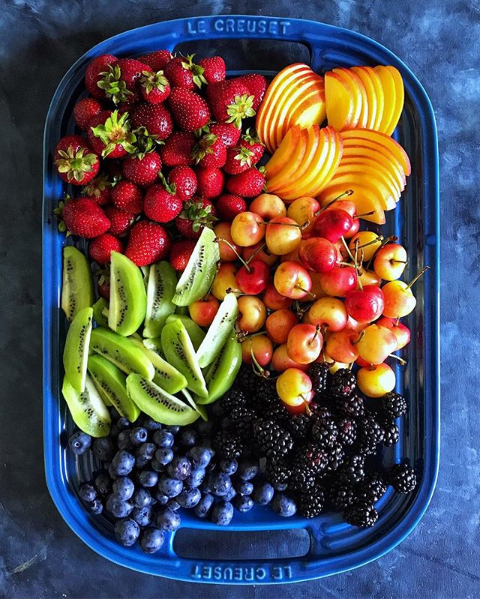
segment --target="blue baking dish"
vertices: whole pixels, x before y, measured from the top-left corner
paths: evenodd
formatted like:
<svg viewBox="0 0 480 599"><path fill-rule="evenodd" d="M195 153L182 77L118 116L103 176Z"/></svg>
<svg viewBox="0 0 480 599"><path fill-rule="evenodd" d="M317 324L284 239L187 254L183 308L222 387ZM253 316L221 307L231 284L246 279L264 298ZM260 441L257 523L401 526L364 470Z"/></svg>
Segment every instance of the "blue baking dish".
<svg viewBox="0 0 480 599"><path fill-rule="evenodd" d="M380 557L400 543L416 526L427 508L435 487L439 456L439 195L437 133L432 107L424 90L410 70L391 52L371 39L347 30L307 20L252 16L210 16L158 23L122 33L95 46L71 67L56 90L46 120L44 145L43 253L44 421L45 466L48 486L55 504L68 525L91 548L111 561L137 571L187 581L233 584L270 584L310 580L353 569ZM412 332L412 341L404 352L407 367L397 367L398 388L409 397L410 410L402 425L399 445L379 453L376 460L386 465L405 460L416 467L420 475L420 483L415 492L407 496L388 492L378 505L380 517L375 528L361 531L342 522L338 514L326 514L312 520L299 518L281 519L265 508L257 507L246 515L236 514L231 526L221 531L214 525L186 514L183 519L184 534L191 535L190 552L195 555L195 529L207 530L209 535L229 535L234 545L236 532L306 530L310 538L308 551L302 557L253 559L246 554L241 560L223 559L220 554L211 559L196 557L182 557L175 547L173 535L158 554L146 555L138 548L123 548L116 543L109 520L88 514L77 498L79 482L88 479L97 466L91 456L76 460L65 450L65 440L74 428L60 392L62 375L61 356L65 332L64 318L59 307L61 284L61 250L66 238L58 233L51 212L67 188L56 175L52 163L52 152L59 138L74 131L72 107L83 93L83 77L86 65L95 56L106 53L122 56L133 56L162 48L173 51L180 46L183 50L198 47L199 54L208 56L220 50L235 73L256 70L268 75L298 59L309 61L313 69L320 72L339 66L390 64L398 68L403 77L406 93L405 108L395 135L411 158L412 170L407 187L396 210L388 213L384 231L397 235L408 250L410 259L405 276L406 281L428 263L430 269L415 287L419 306L406 320Z"/></svg>

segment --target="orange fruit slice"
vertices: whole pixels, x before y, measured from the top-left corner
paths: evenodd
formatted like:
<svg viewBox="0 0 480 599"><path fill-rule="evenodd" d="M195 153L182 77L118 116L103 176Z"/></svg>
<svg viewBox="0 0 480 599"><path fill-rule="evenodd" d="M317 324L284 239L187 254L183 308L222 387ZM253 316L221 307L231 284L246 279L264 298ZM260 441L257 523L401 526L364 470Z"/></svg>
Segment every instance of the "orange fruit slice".
<svg viewBox="0 0 480 599"><path fill-rule="evenodd" d="M285 167L294 151L295 148L299 142L301 137L301 129L298 127L292 127L282 141L280 145L268 162L265 167L265 176L267 181L280 172Z"/></svg>
<svg viewBox="0 0 480 599"><path fill-rule="evenodd" d="M373 129L376 121L377 110L378 111L376 90L373 81L365 67L358 66L351 68L351 71L355 73L361 80L365 89L367 110L367 118L364 127L369 129Z"/></svg>
<svg viewBox="0 0 480 599"><path fill-rule="evenodd" d="M392 73L384 66L380 65L375 67L375 70L379 76L381 81L385 99L384 104L384 111L379 129L379 131L385 133L389 130L394 117L396 105L396 88Z"/></svg>
<svg viewBox="0 0 480 599"><path fill-rule="evenodd" d="M325 84L326 112L329 125L333 126L337 131L341 131L352 124L354 109L353 99L350 93L349 87L333 72L327 72L325 76Z"/></svg>
<svg viewBox="0 0 480 599"><path fill-rule="evenodd" d="M395 108L391 123L388 128L385 132L388 135L392 135L398 123L403 109L404 103L404 87L403 80L399 71L395 67L391 66L386 66L387 70L389 71L393 78L395 87L396 95Z"/></svg>

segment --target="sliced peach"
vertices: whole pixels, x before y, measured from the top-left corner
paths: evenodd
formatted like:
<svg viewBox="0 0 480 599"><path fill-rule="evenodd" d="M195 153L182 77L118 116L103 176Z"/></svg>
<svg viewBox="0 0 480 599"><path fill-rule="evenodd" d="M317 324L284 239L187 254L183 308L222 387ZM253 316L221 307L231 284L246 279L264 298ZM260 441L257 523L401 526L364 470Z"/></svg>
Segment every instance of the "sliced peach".
<svg viewBox="0 0 480 599"><path fill-rule="evenodd" d="M343 156L340 166L348 164L364 164L378 170L382 176L396 192L399 197L405 186L402 180L399 181L390 168L378 161L375 157L373 158L364 154L354 155L349 155L348 153Z"/></svg>
<svg viewBox="0 0 480 599"><path fill-rule="evenodd" d="M399 198L400 198L401 192L388 177L385 173L381 172L380 167L375 161L372 165L362 160L356 162L349 162L345 163L343 158L335 174L340 176L352 173L364 174L369 177L372 183L376 185L384 198L383 209L387 210L394 209Z"/></svg>
<svg viewBox="0 0 480 599"><path fill-rule="evenodd" d="M306 150L308 143L308 131L304 129L301 130L301 137L285 167L274 176L267 181L267 192L273 192L296 177L295 173L297 172L300 167L305 156Z"/></svg>
<svg viewBox="0 0 480 599"><path fill-rule="evenodd" d="M353 100L354 108L351 123L348 125L351 127L360 127L359 122L361 114L362 108L362 95L360 91L357 87L348 73L348 69L340 68L336 68L332 70L345 84L350 91L351 96Z"/></svg>
<svg viewBox="0 0 480 599"><path fill-rule="evenodd" d="M312 125L316 124L320 125L325 120L326 114L324 83L323 78L319 77L309 92L302 100L292 114L287 124L287 128L293 125L298 125L306 128Z"/></svg>
<svg viewBox="0 0 480 599"><path fill-rule="evenodd" d="M342 158L343 152L343 141L339 134L331 127L327 127L326 131L330 136L331 140L330 143L332 147L332 152L333 156L329 162L329 168L324 169L324 173L321 179L317 180L317 184L312 195L316 196L323 188L327 186L334 176Z"/></svg>
<svg viewBox="0 0 480 599"><path fill-rule="evenodd" d="M300 127L292 127L287 133L281 144L267 163L265 169L265 176L267 181L280 172L286 165L290 159L295 148L299 142L302 135Z"/></svg>
<svg viewBox="0 0 480 599"><path fill-rule="evenodd" d="M389 130L394 117L396 104L396 91L395 82L391 73L385 66L380 65L375 67L375 70L380 77L385 99L384 108L384 112L379 130L384 133L385 133Z"/></svg>
<svg viewBox="0 0 480 599"><path fill-rule="evenodd" d="M351 96L349 87L333 72L327 72L325 76L325 84L326 112L329 125L333 126L337 131L341 131L350 126L353 118L354 108L353 98Z"/></svg>
<svg viewBox="0 0 480 599"><path fill-rule="evenodd" d="M403 109L404 103L404 86L402 77L399 71L395 67L391 66L386 66L387 70L391 73L394 81L396 94L395 108L391 123L385 133L389 135L392 135L397 125L401 115Z"/></svg>
<svg viewBox="0 0 480 599"><path fill-rule="evenodd" d="M347 185L343 191L348 189L348 184L354 185L357 184L370 190L374 194L377 199L377 207L385 211L385 194L379 186L377 180L372 180L370 176L363 172L351 169L347 172L340 172L337 168L337 172L326 188L332 186L336 186L340 184ZM357 203L353 195L348 200Z"/></svg>
<svg viewBox="0 0 480 599"><path fill-rule="evenodd" d="M376 161L389 171L394 178L401 189L405 188L406 178L401 167L393 154L380 146L378 146L383 152L369 146L353 145L345 143L343 154L344 158L351 157L357 157L361 156L370 158Z"/></svg>
<svg viewBox="0 0 480 599"><path fill-rule="evenodd" d="M351 177L340 179L334 178L330 184L321 191L317 198L323 207L348 189L352 189L354 193L350 196L350 200L355 202L358 214L366 215L361 217L365 220L379 224L385 224L385 216L376 192L358 182L354 181ZM373 212L372 215L367 213Z"/></svg>
<svg viewBox="0 0 480 599"><path fill-rule="evenodd" d="M352 81L353 84L360 94L361 98L361 109L358 123L358 127L365 128L367 127L368 119L368 109L369 111L368 99L365 87L361 79L358 75L353 69L341 69Z"/></svg>
<svg viewBox="0 0 480 599"><path fill-rule="evenodd" d="M374 86L373 81L365 67L359 66L355 66L350 69L361 79L365 89L367 100L366 104L368 108L367 113L367 119L364 128L373 129L376 121L377 109L378 111L376 90Z"/></svg>
<svg viewBox="0 0 480 599"><path fill-rule="evenodd" d="M345 139L344 142L345 147L349 149L349 151L355 151L355 153L361 153L370 152L383 155L381 156L390 163L397 173L397 177L399 177L405 186L406 178L402 164L398 159L398 157L388 148L384 145L367 139Z"/></svg>
<svg viewBox="0 0 480 599"><path fill-rule="evenodd" d="M367 66L363 68L370 78L374 87L377 101L377 109L375 121L372 129L378 130L381 124L383 116L385 101L383 89L380 78L378 74L373 67Z"/></svg>

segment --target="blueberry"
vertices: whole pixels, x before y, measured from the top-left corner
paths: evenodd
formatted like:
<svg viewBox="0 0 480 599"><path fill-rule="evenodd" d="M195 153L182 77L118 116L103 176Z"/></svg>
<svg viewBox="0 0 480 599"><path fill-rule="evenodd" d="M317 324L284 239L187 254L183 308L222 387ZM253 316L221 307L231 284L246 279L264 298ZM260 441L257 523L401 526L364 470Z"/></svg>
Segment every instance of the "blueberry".
<svg viewBox="0 0 480 599"><path fill-rule="evenodd" d="M138 478L139 483L144 487L152 487L156 485L158 481L158 473L152 470L145 470L140 472Z"/></svg>
<svg viewBox="0 0 480 599"><path fill-rule="evenodd" d="M140 529L138 525L134 520L129 518L126 518L117 522L114 529L116 538L117 538L118 542L124 546L130 546L134 545L138 538L140 533Z"/></svg>
<svg viewBox="0 0 480 599"><path fill-rule="evenodd" d="M132 512L131 517L137 522L140 527L144 527L149 525L152 520L152 507L149 505L141 507L136 507Z"/></svg>
<svg viewBox="0 0 480 599"><path fill-rule="evenodd" d="M174 443L174 437L172 433L165 429L161 429L163 430L156 431L153 436L153 441L157 447L164 448L171 448Z"/></svg>
<svg viewBox="0 0 480 599"><path fill-rule="evenodd" d="M239 512L244 513L249 511L253 508L254 504L253 500L248 496L237 495L233 500L233 505Z"/></svg>
<svg viewBox="0 0 480 599"><path fill-rule="evenodd" d="M158 473L162 473L166 471L166 466L160 463L158 460L154 458L150 463L150 467L156 472Z"/></svg>
<svg viewBox="0 0 480 599"><path fill-rule="evenodd" d="M161 530L171 532L175 531L179 528L181 521L179 514L175 511L168 508L157 513L155 524Z"/></svg>
<svg viewBox="0 0 480 599"><path fill-rule="evenodd" d="M119 476L124 476L130 473L135 463L135 459L132 454L125 450L119 450L115 455L112 461L112 466L116 475Z"/></svg>
<svg viewBox="0 0 480 599"><path fill-rule="evenodd" d="M272 485L265 481L257 482L254 487L253 498L255 502L261 505L267 505L272 499L274 495L274 489Z"/></svg>
<svg viewBox="0 0 480 599"><path fill-rule="evenodd" d="M277 481L277 483L273 485L275 491L281 492L285 491L288 487L288 484L286 483L278 483Z"/></svg>
<svg viewBox="0 0 480 599"><path fill-rule="evenodd" d="M89 508L92 513L96 515L102 514L103 510L103 506L102 501L98 498L97 498L90 504Z"/></svg>
<svg viewBox="0 0 480 599"><path fill-rule="evenodd" d="M184 480L190 475L192 467L189 459L185 456L176 456L170 463L167 468L167 473L173 478L180 480Z"/></svg>
<svg viewBox="0 0 480 599"><path fill-rule="evenodd" d="M179 510L181 506L178 502L176 498L170 498L168 502L166 506L166 507L171 509L175 511L177 511Z"/></svg>
<svg viewBox="0 0 480 599"><path fill-rule="evenodd" d="M121 430L117 425L116 423L113 423L110 428L109 436L112 440L116 440L121 431Z"/></svg>
<svg viewBox="0 0 480 599"><path fill-rule="evenodd" d="M157 450L155 454L155 458L161 465L165 466L167 465L173 460L174 456L172 449L168 448L161 448Z"/></svg>
<svg viewBox="0 0 480 599"><path fill-rule="evenodd" d="M145 428L141 427L135 427L130 433L130 438L134 446L139 446L147 441L148 436L148 432Z"/></svg>
<svg viewBox="0 0 480 599"><path fill-rule="evenodd" d="M117 426L122 430L128 429L131 425L130 421L127 419L123 417L120 417L117 422Z"/></svg>
<svg viewBox="0 0 480 599"><path fill-rule="evenodd" d="M112 422L116 423L119 419L120 417L120 415L117 410L114 406L110 406L108 409L111 417Z"/></svg>
<svg viewBox="0 0 480 599"><path fill-rule="evenodd" d="M142 456L137 455L135 458L135 467L138 471L142 469L150 463L150 460Z"/></svg>
<svg viewBox="0 0 480 599"><path fill-rule="evenodd" d="M81 431L77 431L70 436L68 443L70 450L76 455L81 455L85 453L89 448L92 441L91 437L87 434Z"/></svg>
<svg viewBox="0 0 480 599"><path fill-rule="evenodd" d="M82 484L79 488L78 494L81 499L86 502L89 503L94 501L97 495L96 489L90 484Z"/></svg>
<svg viewBox="0 0 480 599"><path fill-rule="evenodd" d="M176 500L180 505L180 506L185 508L190 509L196 506L201 499L202 495L199 489L190 487L184 487L181 493L177 496Z"/></svg>
<svg viewBox="0 0 480 599"><path fill-rule="evenodd" d="M140 541L140 545L142 549L145 553L152 554L158 551L163 546L165 538L164 532L156 528L147 528L142 534Z"/></svg>
<svg viewBox="0 0 480 599"><path fill-rule="evenodd" d="M190 428L184 428L181 432L179 436L179 443L184 447L188 447L188 448L192 447L196 444L198 436L195 430Z"/></svg>
<svg viewBox="0 0 480 599"><path fill-rule="evenodd" d="M174 435L178 433L180 429L180 426L176 425L171 425L166 427L166 429Z"/></svg>
<svg viewBox="0 0 480 599"><path fill-rule="evenodd" d="M157 486L158 490L163 494L171 498L176 496L182 491L183 487L183 482L179 480L163 475L160 479Z"/></svg>
<svg viewBox="0 0 480 599"><path fill-rule="evenodd" d="M147 489L143 488L139 488L133 493L132 501L135 507L143 507L152 503L152 497L150 493Z"/></svg>
<svg viewBox="0 0 480 599"><path fill-rule="evenodd" d="M229 502L224 501L220 501L214 505L212 510L211 517L212 522L218 525L223 526L227 526L231 522L233 515L233 505Z"/></svg>
<svg viewBox="0 0 480 599"><path fill-rule="evenodd" d="M219 465L219 470L231 476L237 471L238 467L238 463L237 460L233 458L234 459L224 459L220 460Z"/></svg>
<svg viewBox="0 0 480 599"><path fill-rule="evenodd" d="M200 500L198 504L195 506L194 510L196 515L201 518L205 518L208 514L214 502L214 497L210 494L205 494Z"/></svg>
<svg viewBox="0 0 480 599"><path fill-rule="evenodd" d="M230 478L226 473L218 473L212 474L209 478L208 484L211 489L213 494L219 496L224 496L229 492L232 487L232 483Z"/></svg>
<svg viewBox="0 0 480 599"><path fill-rule="evenodd" d="M193 487L198 487L203 481L206 475L206 472L204 468L198 468L191 471L190 475L184 481L186 486Z"/></svg>
<svg viewBox="0 0 480 599"><path fill-rule="evenodd" d="M115 480L117 477L116 470L115 466L111 463L108 467L108 474L110 478L110 479Z"/></svg>
<svg viewBox="0 0 480 599"><path fill-rule="evenodd" d="M130 435L130 430L122 430L119 434L117 439L117 443L118 449L132 450L133 448L133 444Z"/></svg>
<svg viewBox="0 0 480 599"><path fill-rule="evenodd" d="M110 514L116 518L125 518L132 512L133 508L133 504L128 501L123 501L114 495L112 494L108 496L106 504L106 509Z"/></svg>
<svg viewBox="0 0 480 599"><path fill-rule="evenodd" d="M190 459L194 468L206 468L209 464L211 460L212 456L212 452L208 448L201 446L195 446L188 450L187 455Z"/></svg>
<svg viewBox="0 0 480 599"><path fill-rule="evenodd" d="M126 501L132 498L135 490L135 486L132 480L129 477L123 476L116 479L113 484L113 492L115 496L121 500Z"/></svg>
<svg viewBox="0 0 480 599"><path fill-rule="evenodd" d="M149 417L145 416L145 417L142 421L142 426L149 432L154 432L154 431L162 429L162 424L156 421Z"/></svg>
<svg viewBox="0 0 480 599"><path fill-rule="evenodd" d="M233 486L232 486L222 498L225 501L231 501L237 494L237 492Z"/></svg>
<svg viewBox="0 0 480 599"><path fill-rule="evenodd" d="M259 469L257 460L243 460L240 464L237 472L237 476L242 480L247 481L253 479L257 474Z"/></svg>
<svg viewBox="0 0 480 599"><path fill-rule="evenodd" d="M102 495L106 495L110 490L112 485L111 480L109 476L106 472L102 472L95 478L94 485L98 492Z"/></svg>
<svg viewBox="0 0 480 599"><path fill-rule="evenodd" d="M211 493L212 491L210 484L210 476L204 479L204 480L199 487L203 494L204 493Z"/></svg>
<svg viewBox="0 0 480 599"><path fill-rule="evenodd" d="M102 438L97 438L93 443L93 451L100 461L108 461L112 459L115 453L115 445L112 439L108 437L104 437Z"/></svg>
<svg viewBox="0 0 480 599"><path fill-rule="evenodd" d="M155 444L150 442L146 442L142 444L141 444L136 451L136 456L141 456L149 460L153 459L157 448Z"/></svg>
<svg viewBox="0 0 480 599"><path fill-rule="evenodd" d="M168 496L164 495L159 491L154 492L154 496L159 505L165 505L169 502L170 498Z"/></svg>
<svg viewBox="0 0 480 599"><path fill-rule="evenodd" d="M297 510L297 506L292 498L282 493L276 493L273 499L272 504L272 510L277 514L283 517L290 517L294 515Z"/></svg>
<svg viewBox="0 0 480 599"><path fill-rule="evenodd" d="M254 487L254 486L251 482L239 480L234 483L234 486L236 490L240 495L247 496L251 495L253 491Z"/></svg>
<svg viewBox="0 0 480 599"><path fill-rule="evenodd" d="M217 460L212 458L210 462L206 468L207 472L212 472L216 469L217 465Z"/></svg>

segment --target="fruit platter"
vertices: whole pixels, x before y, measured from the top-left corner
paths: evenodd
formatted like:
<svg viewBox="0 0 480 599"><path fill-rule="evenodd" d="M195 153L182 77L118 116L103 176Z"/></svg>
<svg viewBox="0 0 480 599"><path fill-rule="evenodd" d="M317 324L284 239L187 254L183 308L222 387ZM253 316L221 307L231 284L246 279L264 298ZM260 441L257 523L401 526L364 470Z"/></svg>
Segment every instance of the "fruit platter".
<svg viewBox="0 0 480 599"><path fill-rule="evenodd" d="M435 122L427 95L407 67L384 47L355 33L309 21L237 16L187 19L156 24L107 39L78 60L59 85L46 120L44 173L44 424L46 477L53 499L68 524L91 547L110 560L139 571L191 581L241 584L293 582L326 576L366 564L397 545L419 522L433 493L438 465L438 163ZM269 559L206 557L195 551L195 529L218 535L240 531L307 531L310 546L300 556ZM298 43L308 48L309 60L294 60L285 51L276 70L250 64L240 70L229 64L236 45L242 40ZM176 544L176 532L190 532L194 556L182 554ZM199 51L187 52L180 46L197 41ZM217 49L215 41L229 39L228 50Z"/></svg>

